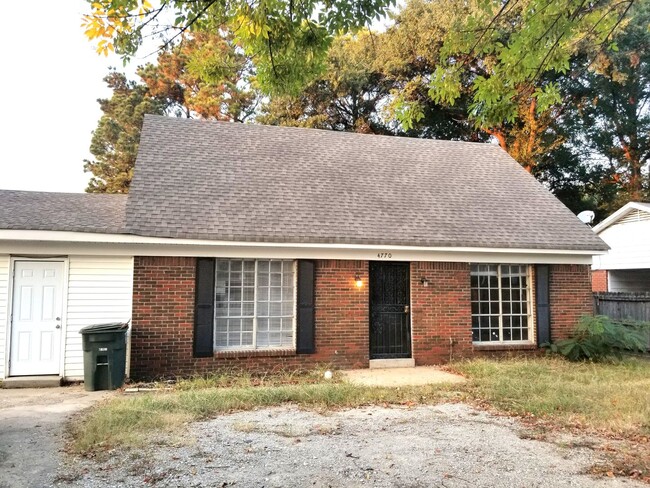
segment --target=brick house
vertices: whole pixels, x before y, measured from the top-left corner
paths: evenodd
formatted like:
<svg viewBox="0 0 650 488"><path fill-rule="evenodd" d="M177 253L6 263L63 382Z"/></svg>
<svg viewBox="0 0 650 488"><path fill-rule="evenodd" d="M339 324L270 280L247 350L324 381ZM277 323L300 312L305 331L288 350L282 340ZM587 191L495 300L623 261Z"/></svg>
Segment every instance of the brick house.
<svg viewBox="0 0 650 488"><path fill-rule="evenodd" d="M132 318L129 367L132 378L185 375L233 366L259 370L329 364L337 368L439 364L454 358L516 350L536 350L540 343L568 336L579 316L592 313L590 264L593 255L604 253L608 247L518 164L496 145L364 135L315 130L221 123L146 116L131 191L128 196L82 195L84 210L70 216L53 194L0 193L0 201L14 210L0 214L0 322L1 349L6 359L17 346L9 332L14 327L7 309L24 306L16 294L5 291L18 288L11 271L26 260L62 259L64 320L91 321L101 304L101 320ZM64 368L77 355L73 324L64 324L61 375L74 378L78 370ZM106 292L92 293L82 288L84 281ZM12 375L11 366L3 358L4 376ZM99 197L114 198L99 204ZM50 218L56 210L64 216Z"/></svg>

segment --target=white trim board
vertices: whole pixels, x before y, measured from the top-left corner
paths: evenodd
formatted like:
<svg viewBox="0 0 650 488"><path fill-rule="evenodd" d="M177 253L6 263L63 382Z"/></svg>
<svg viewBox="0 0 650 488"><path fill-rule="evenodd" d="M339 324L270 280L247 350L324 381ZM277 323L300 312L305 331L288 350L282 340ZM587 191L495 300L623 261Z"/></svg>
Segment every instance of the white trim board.
<svg viewBox="0 0 650 488"><path fill-rule="evenodd" d="M215 241L142 237L129 235L97 234L66 232L0 230L0 253L29 256L42 255L63 255L154 256L247 258L372 260L382 259L377 255L390 256L389 260L402 261L424 261L497 263L542 264L591 264L593 255L603 254L607 251L454 247L431 247L376 245L248 242Z"/></svg>
<svg viewBox="0 0 650 488"><path fill-rule="evenodd" d="M202 246L123 245L56 242L45 243L29 242L0 243L0 252L20 256L90 255L121 256L215 257L230 258L293 259L379 260L377 249L340 249L324 247L263 247L252 245ZM530 250L497 250L467 251L459 249L435 250L413 250L399 249L387 246L382 248L382 253L392 256L384 259L398 261L420 261L527 264L592 264L592 253L567 252L547 253Z"/></svg>

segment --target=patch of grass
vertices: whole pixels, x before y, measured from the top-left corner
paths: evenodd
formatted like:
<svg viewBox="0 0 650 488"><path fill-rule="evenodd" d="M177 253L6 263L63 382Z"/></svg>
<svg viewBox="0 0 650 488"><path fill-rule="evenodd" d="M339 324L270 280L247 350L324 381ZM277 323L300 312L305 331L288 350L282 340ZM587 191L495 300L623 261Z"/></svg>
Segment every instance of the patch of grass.
<svg viewBox="0 0 650 488"><path fill-rule="evenodd" d="M449 389L449 385L431 385L423 387L395 388L382 388L359 386L341 382L303 383L274 386L211 388L186 388L182 386L176 391L165 391L133 396L122 396L111 399L90 410L83 419L70 425L73 442L71 447L73 452L84 454L119 446L140 446L145 444L152 432L171 433L187 422L204 419L223 413L289 403L322 411L337 408L349 408L372 404L401 404L434 403L444 399L454 401L458 395Z"/></svg>
<svg viewBox="0 0 650 488"><path fill-rule="evenodd" d="M200 375L185 379L179 379L174 386L178 390L199 390L210 388L236 387L241 388L263 386L301 385L323 383L323 373L331 368L327 365L322 365L308 370L288 370L284 369L267 372L251 372L241 369L225 369L215 373ZM335 374L331 382L340 383L342 378L340 374Z"/></svg>
<svg viewBox="0 0 650 488"><path fill-rule="evenodd" d="M626 436L650 436L650 362L633 359L613 363L573 363L557 358L522 358L502 361L486 360L476 360L454 364L453 369L467 376L469 381L463 386L468 396L507 413L545 418L560 426L585 428L610 434Z"/></svg>
<svg viewBox="0 0 650 488"><path fill-rule="evenodd" d="M131 396L123 395L109 400L90 410L82 420L71 424L72 450L77 453L90 453L118 446L141 446L148 442L152 433L173 433L188 422L209 418L224 413L290 403L322 411L374 404L396 404L409 405L465 401L486 405L506 413L541 419L551 425L598 431L604 434L638 438L650 434L650 362L632 359L612 364L571 363L559 358L519 359L506 360L473 360L453 364L450 368L465 375L469 381L463 384L447 384L394 388L382 388L353 385L342 381L337 375L330 381L322 380L323 369L305 373L282 373L278 375L256 376L241 372L208 376L179 381L172 391L161 391Z"/></svg>

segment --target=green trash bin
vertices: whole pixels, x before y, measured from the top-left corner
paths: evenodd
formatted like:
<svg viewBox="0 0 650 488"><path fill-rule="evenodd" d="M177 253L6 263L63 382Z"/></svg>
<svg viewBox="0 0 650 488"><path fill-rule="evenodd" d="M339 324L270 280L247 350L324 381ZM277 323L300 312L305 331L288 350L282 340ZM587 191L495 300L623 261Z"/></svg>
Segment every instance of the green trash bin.
<svg viewBox="0 0 650 488"><path fill-rule="evenodd" d="M113 390L121 387L124 383L126 362L126 333L128 329L128 323L117 322L92 325L81 329L84 358L84 386L86 391Z"/></svg>

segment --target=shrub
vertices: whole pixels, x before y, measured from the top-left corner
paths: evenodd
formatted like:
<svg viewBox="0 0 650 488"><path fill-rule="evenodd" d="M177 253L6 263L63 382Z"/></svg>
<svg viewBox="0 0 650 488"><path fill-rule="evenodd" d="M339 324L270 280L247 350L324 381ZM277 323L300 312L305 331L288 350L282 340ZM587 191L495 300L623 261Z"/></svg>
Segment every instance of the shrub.
<svg viewBox="0 0 650 488"><path fill-rule="evenodd" d="M650 330L650 323L627 321L614 321L608 317L600 315L601 316L582 316L571 338L546 345L551 352L559 354L572 361L590 360L597 361L612 358L621 358L624 351L639 352L644 352L648 344L648 330Z"/></svg>

